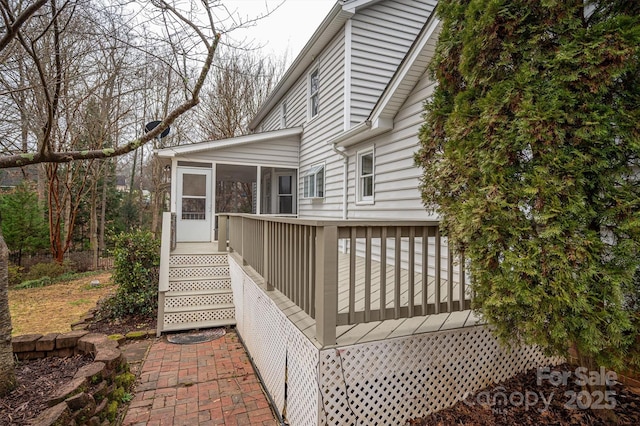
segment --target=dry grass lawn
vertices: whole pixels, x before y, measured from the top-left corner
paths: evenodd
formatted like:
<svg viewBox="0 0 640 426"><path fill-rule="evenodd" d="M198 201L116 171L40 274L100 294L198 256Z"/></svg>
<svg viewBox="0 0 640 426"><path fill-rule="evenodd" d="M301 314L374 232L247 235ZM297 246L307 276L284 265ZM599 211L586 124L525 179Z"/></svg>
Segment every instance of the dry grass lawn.
<svg viewBox="0 0 640 426"><path fill-rule="evenodd" d="M116 286L110 282L111 272L104 273L66 282L60 282L44 287L15 290L9 288L9 303L13 329L12 335L19 335L37 333L65 332L71 330L70 324L83 318L90 309L94 307L99 299L108 294L115 292ZM89 284L93 280L99 280L101 286L93 287Z"/></svg>

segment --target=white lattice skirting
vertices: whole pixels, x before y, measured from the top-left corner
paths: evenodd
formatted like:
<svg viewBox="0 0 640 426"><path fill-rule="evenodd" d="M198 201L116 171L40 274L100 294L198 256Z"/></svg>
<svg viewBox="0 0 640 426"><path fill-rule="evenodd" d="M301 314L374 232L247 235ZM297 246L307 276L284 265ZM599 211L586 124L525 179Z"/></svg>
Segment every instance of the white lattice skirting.
<svg viewBox="0 0 640 426"><path fill-rule="evenodd" d="M492 383L504 380L522 371L560 361L546 358L539 350L532 348L515 349L509 352L502 348L488 329L480 326L417 335L329 349L321 349L298 329L275 304L262 288L253 281L236 261L229 257L230 271L236 309L237 330L245 343L277 408L291 426L333 425L402 425L412 418L421 417L452 405L466 396Z"/></svg>

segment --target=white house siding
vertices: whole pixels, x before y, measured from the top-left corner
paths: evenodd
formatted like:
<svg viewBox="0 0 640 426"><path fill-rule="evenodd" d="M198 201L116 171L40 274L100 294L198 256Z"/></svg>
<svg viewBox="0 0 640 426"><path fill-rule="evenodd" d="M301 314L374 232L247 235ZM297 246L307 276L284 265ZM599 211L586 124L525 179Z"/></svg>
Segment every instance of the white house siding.
<svg viewBox="0 0 640 426"><path fill-rule="evenodd" d="M418 132L423 122L423 110L424 102L432 93L435 85L425 72L394 119L394 130L349 148L348 219L383 219L396 220L400 218L408 220L437 220L437 216L428 213L422 203L418 187L422 169L414 165L414 154L418 149ZM375 150L374 159L374 204L361 204L356 202L357 166L357 152L373 146ZM433 277L435 261L433 241L430 241L429 256L429 274ZM405 238L401 247L403 268L407 269L408 246ZM378 240L373 240L372 252L375 260L379 259L380 249ZM421 268L422 246L417 242L416 251L417 260L416 267ZM445 277L448 269L446 259L446 248L443 249L442 271ZM393 263L393 247L387 247L387 257L389 264ZM364 245L358 241L357 252L359 256L364 256ZM456 267L453 280L459 281L459 275ZM446 239L442 242L446 247Z"/></svg>
<svg viewBox="0 0 640 426"><path fill-rule="evenodd" d="M414 165L414 154L418 149L418 131L423 122L423 107L425 99L431 95L434 85L425 73L394 119L394 129L372 140L364 142L350 149L349 179L348 190L348 218L353 219L397 219L402 211L402 218L411 219L430 220L435 218L427 213L422 203L418 188L421 169ZM357 204L356 199L356 151L375 146L374 173L374 204Z"/></svg>
<svg viewBox="0 0 640 426"><path fill-rule="evenodd" d="M200 161L235 164L281 166L294 168L298 168L299 147L299 143L296 137L292 137L275 141L248 144L233 146L207 151L192 155Z"/></svg>
<svg viewBox="0 0 640 426"><path fill-rule="evenodd" d="M299 217L327 217L340 218L342 213L343 176L342 157L333 152L327 142L343 130L344 109L343 105L344 95L344 31L336 36L319 57L317 63L319 71L319 92L320 112L318 116L305 124L300 152L299 192L302 196L303 185L303 177L308 169L313 165L319 162L325 162L325 195L324 199L314 200L300 198L299 207ZM306 98L305 100L305 115L306 113Z"/></svg>
<svg viewBox="0 0 640 426"><path fill-rule="evenodd" d="M282 110L282 105L285 101L287 105L287 117L286 128L298 127L303 125L307 119L307 76L305 73L294 85L273 110L271 110L261 123L262 131L268 131L277 130L282 128L282 122L281 118Z"/></svg>
<svg viewBox="0 0 640 426"><path fill-rule="evenodd" d="M266 132L281 129L281 121L280 105L269 113L262 122L260 128L261 132Z"/></svg>
<svg viewBox="0 0 640 426"><path fill-rule="evenodd" d="M436 1L400 0L389 0L373 4L369 7L359 11L352 19L352 45L350 121L352 126L366 119L421 29L437 3Z"/></svg>

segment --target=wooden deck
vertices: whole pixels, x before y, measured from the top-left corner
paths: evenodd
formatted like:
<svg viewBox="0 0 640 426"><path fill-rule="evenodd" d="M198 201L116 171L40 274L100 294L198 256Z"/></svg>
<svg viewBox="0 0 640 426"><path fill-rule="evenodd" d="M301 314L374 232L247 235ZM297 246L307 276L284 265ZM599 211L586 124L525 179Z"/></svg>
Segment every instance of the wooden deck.
<svg viewBox="0 0 640 426"><path fill-rule="evenodd" d="M390 319L337 327L337 346L345 346L355 344L382 340L419 334L473 326L481 324L478 318L469 310L399 319ZM278 290L265 291L288 318L299 329L313 342L319 347L322 346L316 341L316 321ZM348 309L348 298L349 256L342 253L339 257L339 300L338 305L339 313L345 313ZM380 302L379 290L376 290L375 282L379 282L380 266L378 262L374 262L372 266L372 287L374 291L371 298L372 306L379 306ZM357 274L357 283L355 291L358 309L362 309L364 305L364 278L363 274ZM263 278L250 267L244 267L249 275L261 288L266 289ZM421 300L422 277L420 273L415 275L415 300ZM392 308L394 301L393 289L387 289L386 306ZM429 300L432 301L435 287L433 278L428 288ZM401 294L401 301L408 301L408 291L405 285L405 290ZM387 269L388 282L392 282L393 266ZM441 286L442 294L446 296L447 281L442 281ZM406 282L408 271L402 270L402 281ZM453 300L457 300L457 285L454 285ZM233 255L235 261L241 264L241 260ZM364 265L364 261L360 259L358 263Z"/></svg>

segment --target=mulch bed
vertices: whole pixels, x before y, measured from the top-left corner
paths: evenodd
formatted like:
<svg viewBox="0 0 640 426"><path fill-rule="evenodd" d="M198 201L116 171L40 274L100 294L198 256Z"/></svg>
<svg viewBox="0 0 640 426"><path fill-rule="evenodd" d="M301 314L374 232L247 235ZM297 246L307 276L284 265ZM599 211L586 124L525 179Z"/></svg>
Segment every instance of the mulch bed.
<svg viewBox="0 0 640 426"><path fill-rule="evenodd" d="M609 401L594 391L590 401L579 402L576 397L583 390L576 382L576 366L564 364L559 366L549 367L549 371L556 379L563 373L567 375L566 385L559 379L554 383L548 379L542 379L539 386L537 369L522 373L502 383L492 386L480 391L451 407L423 418L409 421L410 426L443 426L458 425L475 426L550 425L569 426L640 425L640 395L618 382L607 388ZM615 405L613 409L606 409L607 402Z"/></svg>
<svg viewBox="0 0 640 426"><path fill-rule="evenodd" d="M5 397L0 399L0 425L27 425L42 412L48 408L47 399L59 388L71 380L79 368L92 362L92 357L87 355L77 355L66 358L59 358L55 357L39 359L26 362L21 362L16 365L16 377L18 384L17 388Z"/></svg>
<svg viewBox="0 0 640 426"><path fill-rule="evenodd" d="M93 333L101 333L106 335L119 334L125 335L130 332L144 330L151 330L156 328L156 320L140 316L128 316L123 319L117 320L113 320L103 319L94 321L88 324L87 330Z"/></svg>
<svg viewBox="0 0 640 426"><path fill-rule="evenodd" d="M72 379L79 368L94 361L91 355L78 355L66 358L49 357L36 360L21 362L16 365L16 377L18 385L14 391L0 399L0 426L18 426L27 425L48 407L46 401L58 388ZM155 319L132 316L120 321L112 322L108 320L102 320L91 323L87 328L91 333L114 334L125 334L132 331L154 329L156 324Z"/></svg>

